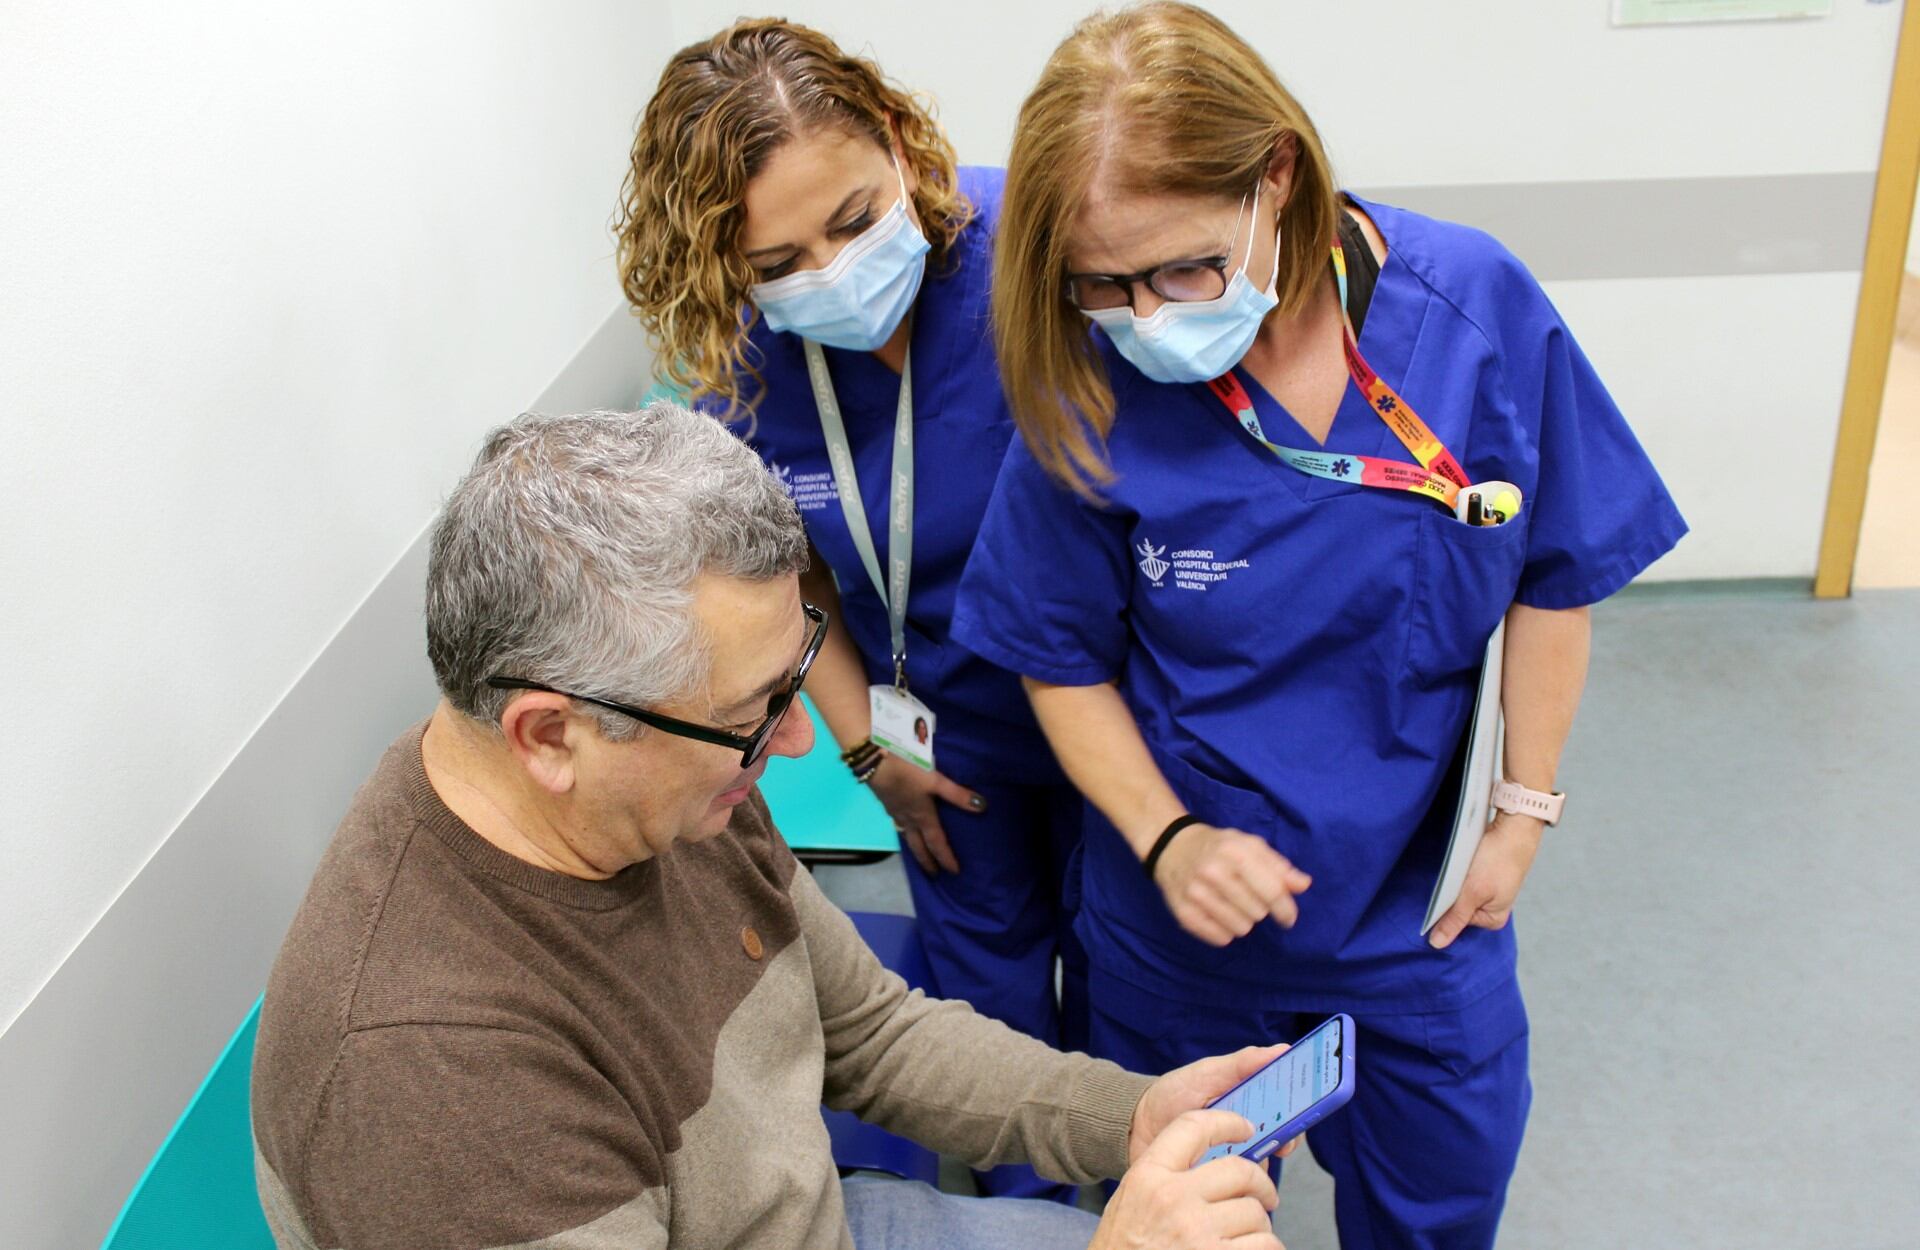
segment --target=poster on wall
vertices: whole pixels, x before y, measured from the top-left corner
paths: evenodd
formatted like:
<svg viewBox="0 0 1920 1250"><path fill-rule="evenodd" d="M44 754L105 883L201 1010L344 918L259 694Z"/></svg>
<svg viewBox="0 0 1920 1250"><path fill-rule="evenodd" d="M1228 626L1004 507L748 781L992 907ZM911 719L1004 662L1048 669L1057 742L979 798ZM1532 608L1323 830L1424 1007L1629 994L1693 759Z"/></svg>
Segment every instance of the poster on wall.
<svg viewBox="0 0 1920 1250"><path fill-rule="evenodd" d="M1831 0L1613 0L1613 25L1619 27L1708 22L1823 18L1831 15Z"/></svg>

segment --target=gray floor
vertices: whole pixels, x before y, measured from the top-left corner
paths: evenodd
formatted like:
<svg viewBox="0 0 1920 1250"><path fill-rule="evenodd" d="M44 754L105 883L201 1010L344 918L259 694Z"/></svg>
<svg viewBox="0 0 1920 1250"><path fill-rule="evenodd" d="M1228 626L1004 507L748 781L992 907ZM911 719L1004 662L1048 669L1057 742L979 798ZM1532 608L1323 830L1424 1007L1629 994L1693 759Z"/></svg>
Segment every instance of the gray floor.
<svg viewBox="0 0 1920 1250"><path fill-rule="evenodd" d="M1920 1246L1920 837L1910 787L1920 781L1920 591L1876 591L1832 605L1779 594L1656 593L1625 597L1598 609L1592 680L1562 768L1570 815L1543 852L1520 906L1522 973L1534 1026L1535 1109L1501 1241L1520 1250L1642 1247L1903 1250ZM1290 1250L1331 1250L1330 1185L1317 1167L1302 1162L1287 1169L1279 1228ZM897 863L819 873L827 891L847 906L909 911Z"/></svg>

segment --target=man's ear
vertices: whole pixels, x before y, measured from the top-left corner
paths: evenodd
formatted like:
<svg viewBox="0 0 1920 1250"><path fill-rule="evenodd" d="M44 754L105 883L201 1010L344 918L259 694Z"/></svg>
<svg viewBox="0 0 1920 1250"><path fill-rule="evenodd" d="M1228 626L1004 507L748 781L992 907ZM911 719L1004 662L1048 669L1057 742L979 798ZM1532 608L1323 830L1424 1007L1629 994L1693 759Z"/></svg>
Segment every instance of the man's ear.
<svg viewBox="0 0 1920 1250"><path fill-rule="evenodd" d="M500 727L510 750L535 784L555 795L566 794L576 784L574 746L576 734L589 731L572 712L572 701L563 695L539 690L516 693L501 712Z"/></svg>

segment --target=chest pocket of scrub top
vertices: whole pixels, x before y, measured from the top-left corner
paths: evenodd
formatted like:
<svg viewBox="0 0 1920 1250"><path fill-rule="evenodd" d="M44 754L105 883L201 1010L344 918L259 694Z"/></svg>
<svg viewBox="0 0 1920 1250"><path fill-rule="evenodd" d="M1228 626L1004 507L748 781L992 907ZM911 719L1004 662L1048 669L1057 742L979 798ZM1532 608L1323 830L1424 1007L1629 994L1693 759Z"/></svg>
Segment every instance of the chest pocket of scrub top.
<svg viewBox="0 0 1920 1250"><path fill-rule="evenodd" d="M1479 667L1490 636L1512 604L1524 557L1527 516L1499 526L1468 526L1435 507L1421 515L1416 547L1416 570L1406 667L1418 683L1428 687Z"/></svg>

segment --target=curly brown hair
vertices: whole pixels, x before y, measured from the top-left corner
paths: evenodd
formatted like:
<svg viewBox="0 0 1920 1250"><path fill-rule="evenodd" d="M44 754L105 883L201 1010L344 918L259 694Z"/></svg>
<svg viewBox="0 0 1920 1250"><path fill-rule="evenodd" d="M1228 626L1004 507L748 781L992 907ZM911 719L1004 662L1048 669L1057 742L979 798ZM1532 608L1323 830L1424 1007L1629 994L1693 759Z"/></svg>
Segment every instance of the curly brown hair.
<svg viewBox="0 0 1920 1250"><path fill-rule="evenodd" d="M747 335L758 315L747 297L755 275L737 248L746 186L782 144L794 136L830 126L890 148L895 139L919 178L913 204L931 247L929 264L941 265L974 209L959 190L953 148L934 120L931 102L886 80L872 60L847 55L821 32L776 18L743 20L672 56L638 124L616 229L621 287L658 351L659 373L694 396L724 399L728 420L750 411L755 401L742 394L741 375L762 383L747 353Z"/></svg>

